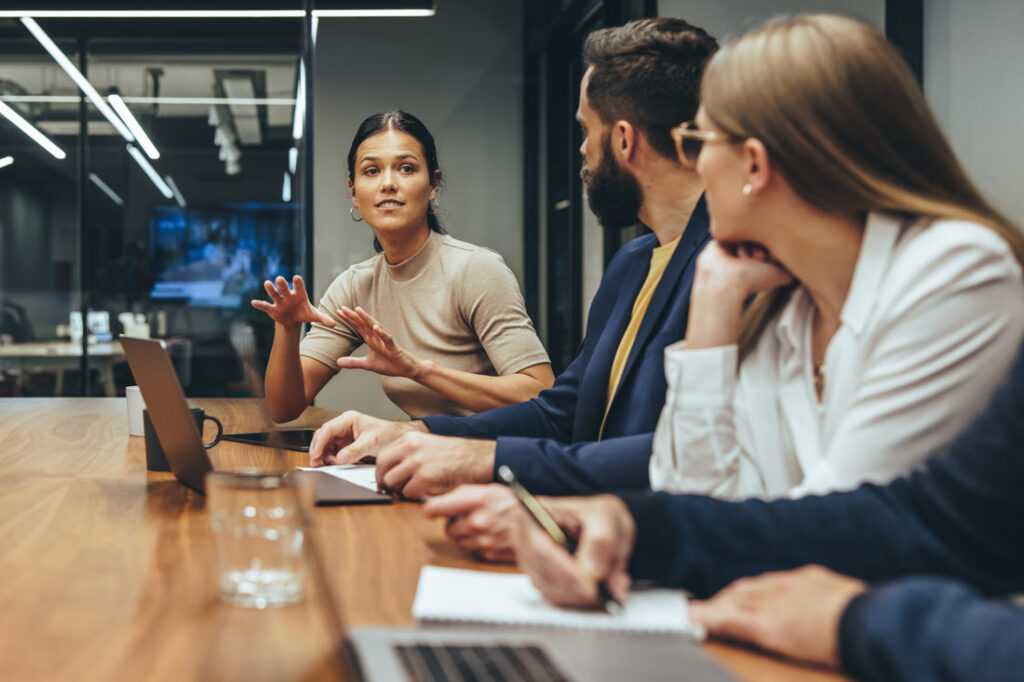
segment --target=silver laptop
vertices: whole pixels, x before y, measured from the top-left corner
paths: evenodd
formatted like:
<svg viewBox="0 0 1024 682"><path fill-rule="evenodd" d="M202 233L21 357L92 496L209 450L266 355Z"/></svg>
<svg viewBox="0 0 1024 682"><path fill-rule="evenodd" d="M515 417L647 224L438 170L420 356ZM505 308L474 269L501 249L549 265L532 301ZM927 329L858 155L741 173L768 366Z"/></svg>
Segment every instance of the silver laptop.
<svg viewBox="0 0 1024 682"><path fill-rule="evenodd" d="M178 480L203 494L205 474L213 469L179 382L162 341L121 336L120 341L144 401L155 431L172 471ZM391 495L379 493L327 474L315 474L317 504L360 504L391 503Z"/></svg>

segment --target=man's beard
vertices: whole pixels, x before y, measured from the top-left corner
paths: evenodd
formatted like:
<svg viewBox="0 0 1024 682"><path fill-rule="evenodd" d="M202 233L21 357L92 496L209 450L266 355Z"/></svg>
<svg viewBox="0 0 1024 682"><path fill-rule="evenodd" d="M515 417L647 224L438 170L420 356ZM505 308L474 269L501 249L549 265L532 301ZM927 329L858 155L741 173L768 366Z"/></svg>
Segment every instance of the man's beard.
<svg viewBox="0 0 1024 682"><path fill-rule="evenodd" d="M610 142L610 135L606 135L602 142L602 159L595 170L582 169L581 176L586 192L588 204L591 210L605 229L616 229L629 226L638 222L637 214L643 201L643 191L635 176L617 164L613 157Z"/></svg>

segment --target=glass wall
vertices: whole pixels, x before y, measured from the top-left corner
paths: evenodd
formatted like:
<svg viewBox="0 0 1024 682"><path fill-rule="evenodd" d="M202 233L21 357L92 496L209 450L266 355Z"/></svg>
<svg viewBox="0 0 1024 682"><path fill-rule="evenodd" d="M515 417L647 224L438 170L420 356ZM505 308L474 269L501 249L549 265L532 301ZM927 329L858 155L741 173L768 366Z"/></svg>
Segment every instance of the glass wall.
<svg viewBox="0 0 1024 682"><path fill-rule="evenodd" d="M111 109L98 109L20 21L2 27L5 51L0 57L0 99L65 151L66 158L57 160L7 117L0 119L0 157L14 156L14 163L0 170L0 344L0 384L7 395L119 395L132 379L116 341L118 333L163 337L188 396L241 396L259 394L272 334L271 320L250 307L251 298L264 296L262 281L280 275L304 274L307 266L304 191L302 106L296 107L304 45L302 20L39 20L39 27L57 43Z"/></svg>

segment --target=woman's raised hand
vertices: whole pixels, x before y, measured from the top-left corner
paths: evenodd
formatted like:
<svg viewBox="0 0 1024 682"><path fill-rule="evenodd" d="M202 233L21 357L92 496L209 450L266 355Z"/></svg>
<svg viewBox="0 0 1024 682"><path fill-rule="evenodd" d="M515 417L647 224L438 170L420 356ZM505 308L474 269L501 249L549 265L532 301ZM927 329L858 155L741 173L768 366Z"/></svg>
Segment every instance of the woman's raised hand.
<svg viewBox="0 0 1024 682"><path fill-rule="evenodd" d="M319 323L332 328L337 324L333 319L316 308L310 302L301 276L294 275L291 288L284 276L278 276L274 282L267 279L264 283L264 287L270 297L270 301L256 300L250 301L253 307L266 313L277 323L285 326L306 323Z"/></svg>
<svg viewBox="0 0 1024 682"><path fill-rule="evenodd" d="M369 370L385 376L397 376L417 380L431 363L420 359L399 346L377 321L360 307L353 309L343 307L337 311L339 316L359 333L370 350L366 357L343 357L336 362L341 369L352 368Z"/></svg>

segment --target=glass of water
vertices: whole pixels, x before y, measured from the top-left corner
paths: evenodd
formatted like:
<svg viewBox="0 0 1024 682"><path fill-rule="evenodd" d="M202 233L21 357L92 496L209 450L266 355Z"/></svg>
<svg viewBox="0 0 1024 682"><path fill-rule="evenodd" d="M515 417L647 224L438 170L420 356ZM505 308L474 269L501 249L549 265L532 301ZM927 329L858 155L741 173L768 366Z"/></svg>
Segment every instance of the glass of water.
<svg viewBox="0 0 1024 682"><path fill-rule="evenodd" d="M303 552L306 528L305 519L311 519L315 495L313 478L298 472L285 476L281 473L255 470L209 472L206 477L207 510L214 536L217 573L221 598L229 604L260 609L297 603L302 599L306 562Z"/></svg>

